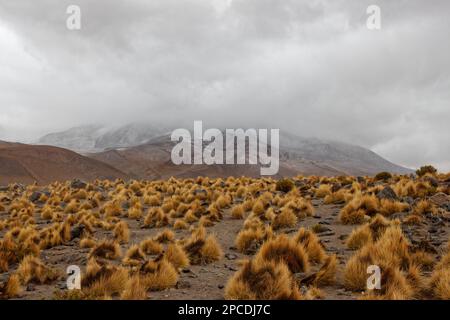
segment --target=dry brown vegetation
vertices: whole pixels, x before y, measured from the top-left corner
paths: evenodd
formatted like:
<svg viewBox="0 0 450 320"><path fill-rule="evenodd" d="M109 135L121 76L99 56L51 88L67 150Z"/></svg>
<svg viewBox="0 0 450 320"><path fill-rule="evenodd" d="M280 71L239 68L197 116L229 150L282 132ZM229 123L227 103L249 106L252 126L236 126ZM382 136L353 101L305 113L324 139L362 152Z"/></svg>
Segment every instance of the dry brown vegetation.
<svg viewBox="0 0 450 320"><path fill-rule="evenodd" d="M164 181L97 181L76 187L70 182L39 186L11 185L0 190L0 299L22 298L91 299L135 299L209 297L232 299L320 299L345 297L355 299L450 299L449 176L428 172L417 178L383 174L376 177L298 177L277 181L270 178L226 178L169 179ZM65 269L74 263L82 268L82 289L71 291L59 288L66 278ZM378 265L381 269L381 290L366 289L369 265ZM198 287L190 288L194 281ZM211 289L202 291L204 285Z"/></svg>

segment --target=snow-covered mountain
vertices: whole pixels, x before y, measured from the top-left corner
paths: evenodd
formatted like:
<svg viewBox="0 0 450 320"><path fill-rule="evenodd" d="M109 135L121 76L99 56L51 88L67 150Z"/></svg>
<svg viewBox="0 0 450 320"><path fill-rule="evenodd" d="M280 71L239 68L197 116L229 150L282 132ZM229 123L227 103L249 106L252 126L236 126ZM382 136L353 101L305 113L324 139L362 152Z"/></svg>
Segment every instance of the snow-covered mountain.
<svg viewBox="0 0 450 320"><path fill-rule="evenodd" d="M162 126L149 125L141 123L132 123L127 125L121 126L91 125L71 128L65 131L47 134L39 139L35 144L44 145L50 145L64 148L83 153L99 152L111 149L125 148L142 144L157 136L167 133L169 130Z"/></svg>
<svg viewBox="0 0 450 320"><path fill-rule="evenodd" d="M52 145L69 149L86 154L111 165L135 177L153 178L159 175L158 171L166 171L168 176L180 168L171 168L170 163L170 151L174 144L170 139L170 129L160 126L134 123L120 127L89 126L73 128L63 132L50 134L39 139L38 144ZM311 138L300 137L281 130L280 135L280 167L287 173L297 173L324 175L371 175L383 171L403 174L412 172L411 170L392 163L366 148L341 142ZM229 173L229 167L223 172ZM195 169L188 167L187 171ZM212 169L208 167L208 172Z"/></svg>

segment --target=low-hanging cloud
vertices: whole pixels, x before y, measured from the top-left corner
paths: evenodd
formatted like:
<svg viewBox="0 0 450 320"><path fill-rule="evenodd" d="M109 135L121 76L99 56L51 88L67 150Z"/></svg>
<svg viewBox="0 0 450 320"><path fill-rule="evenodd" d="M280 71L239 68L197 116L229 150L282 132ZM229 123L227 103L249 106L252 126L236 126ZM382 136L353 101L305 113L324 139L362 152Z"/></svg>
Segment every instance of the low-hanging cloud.
<svg viewBox="0 0 450 320"><path fill-rule="evenodd" d="M84 124L99 123L122 124L135 121L186 123L199 119L211 126L270 126L292 131L301 135L335 139L366 146L395 162L413 167L426 163L436 164L442 170L450 170L450 148L446 148L450 135L450 68L448 35L450 30L450 2L444 0L376 1L381 8L382 30L372 31L366 28L366 9L373 1L316 0L312 1L288 0L101 0L39 0L0 0L0 139L31 141L46 133ZM66 28L66 7L72 4L79 5L82 11L82 30L71 31Z"/></svg>

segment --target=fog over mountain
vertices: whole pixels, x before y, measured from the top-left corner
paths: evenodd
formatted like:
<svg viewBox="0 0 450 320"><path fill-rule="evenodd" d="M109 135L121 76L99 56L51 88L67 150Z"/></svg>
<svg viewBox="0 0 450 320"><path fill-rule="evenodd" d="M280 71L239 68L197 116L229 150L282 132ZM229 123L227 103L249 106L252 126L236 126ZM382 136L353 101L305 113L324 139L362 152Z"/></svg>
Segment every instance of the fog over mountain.
<svg viewBox="0 0 450 320"><path fill-rule="evenodd" d="M374 31L366 28L367 8L373 0L151 0L76 0L82 12L81 31L66 28L67 6L74 4L72 0L20 0L1 0L0 5L0 140L34 142L44 135L94 123L103 123L110 127L121 127L134 122L157 122L170 129L173 124L190 128L194 120L203 120L210 127L275 127L300 136L339 141L359 145L403 166L414 167L429 163L443 170L450 170L450 148L445 148L450 138L450 59L450 45L448 39L450 28L450 2L446 0L376 1L381 10L381 29ZM74 149L108 147L116 139L93 127L79 134L80 140L63 142ZM135 141L144 141L146 137L135 131ZM45 141L58 143L49 135Z"/></svg>
<svg viewBox="0 0 450 320"><path fill-rule="evenodd" d="M133 123L122 127L109 128L100 126L90 126L74 128L58 133L49 134L38 140L36 144L46 144L74 150L86 154L95 159L104 162L125 172L131 176L150 179L174 176L193 176L200 174L213 176L238 175L245 175L259 176L259 171L256 165L243 168L216 165L212 168L208 166L185 166L181 169L171 163L171 151L175 143L171 141L169 128L139 123ZM305 174L338 175L350 174L355 175L372 175L382 171L387 171L395 173L408 173L412 171L392 163L373 152L363 147L330 140L300 137L281 130L280 135L280 175L295 175L300 172ZM227 137L224 147L228 147L230 141Z"/></svg>

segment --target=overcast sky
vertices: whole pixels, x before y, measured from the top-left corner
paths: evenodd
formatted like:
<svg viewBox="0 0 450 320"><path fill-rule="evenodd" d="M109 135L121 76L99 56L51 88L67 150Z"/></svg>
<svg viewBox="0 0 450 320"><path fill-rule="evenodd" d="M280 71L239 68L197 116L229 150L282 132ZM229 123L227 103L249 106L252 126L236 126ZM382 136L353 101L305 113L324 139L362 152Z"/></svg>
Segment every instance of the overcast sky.
<svg viewBox="0 0 450 320"><path fill-rule="evenodd" d="M413 167L430 162L443 170L450 170L450 0L371 0L127 0L0 0L0 139L31 141L46 133L86 124L99 123L122 124L137 121L182 121L204 120L206 126L246 127L269 126L289 130L301 135L335 139L368 147L395 163ZM71 31L66 28L66 9L69 4L80 5L82 30ZM368 30L366 9L372 3L381 7L381 30Z"/></svg>

